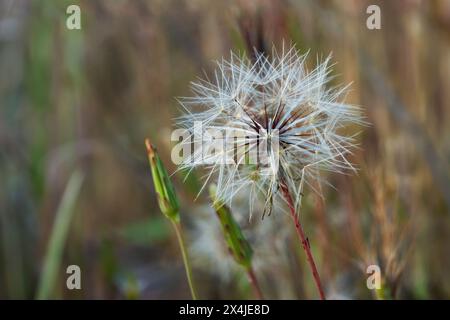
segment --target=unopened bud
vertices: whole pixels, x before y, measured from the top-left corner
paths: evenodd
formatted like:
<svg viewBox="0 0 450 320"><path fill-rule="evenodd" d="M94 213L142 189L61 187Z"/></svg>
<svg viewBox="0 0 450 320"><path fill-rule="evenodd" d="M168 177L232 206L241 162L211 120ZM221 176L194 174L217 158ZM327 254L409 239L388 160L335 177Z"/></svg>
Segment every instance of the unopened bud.
<svg viewBox="0 0 450 320"><path fill-rule="evenodd" d="M245 267L250 267L253 252L251 246L245 238L238 224L233 217L229 207L226 205L216 197L216 185L211 185L209 189L211 200L212 198L213 206L219 219L224 235L225 240L229 248L230 252L238 264L239 264Z"/></svg>
<svg viewBox="0 0 450 320"><path fill-rule="evenodd" d="M150 143L148 139L146 139L145 142L148 154L149 162L151 168L154 186L158 198L158 202L160 209L164 215L166 215L168 218L177 222L179 221L179 203L173 186L171 182L168 174L158 154L156 149Z"/></svg>

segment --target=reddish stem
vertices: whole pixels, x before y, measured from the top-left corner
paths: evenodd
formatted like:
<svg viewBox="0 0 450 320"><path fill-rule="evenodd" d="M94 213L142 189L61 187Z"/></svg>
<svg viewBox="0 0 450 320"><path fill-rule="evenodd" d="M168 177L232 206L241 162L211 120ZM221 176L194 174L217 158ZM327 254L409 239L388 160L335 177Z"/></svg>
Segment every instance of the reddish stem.
<svg viewBox="0 0 450 320"><path fill-rule="evenodd" d="M300 239L303 248L306 254L308 263L311 269L317 289L318 289L321 299L325 301L325 296L320 279L310 248L309 242L305 236L302 226L299 219L299 215L297 215L294 206L292 198L287 187L284 183L281 183L281 189L284 196L288 204L290 211L291 218L293 219L297 233Z"/></svg>
<svg viewBox="0 0 450 320"><path fill-rule="evenodd" d="M247 268L247 273L249 280L251 284L254 289L256 297L260 300L263 300L264 298L255 274L253 269L251 266Z"/></svg>

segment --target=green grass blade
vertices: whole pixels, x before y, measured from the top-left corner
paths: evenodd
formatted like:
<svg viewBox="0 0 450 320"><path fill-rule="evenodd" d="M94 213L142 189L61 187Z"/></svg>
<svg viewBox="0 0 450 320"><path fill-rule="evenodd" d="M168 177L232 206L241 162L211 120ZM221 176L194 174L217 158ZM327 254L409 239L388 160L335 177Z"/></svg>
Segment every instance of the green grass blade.
<svg viewBox="0 0 450 320"><path fill-rule="evenodd" d="M58 208L54 224L48 245L36 298L39 299L47 299L51 296L57 277L62 257L64 246L74 211L75 206L81 187L83 179L83 175L79 171L75 171L71 176L63 195L62 199Z"/></svg>

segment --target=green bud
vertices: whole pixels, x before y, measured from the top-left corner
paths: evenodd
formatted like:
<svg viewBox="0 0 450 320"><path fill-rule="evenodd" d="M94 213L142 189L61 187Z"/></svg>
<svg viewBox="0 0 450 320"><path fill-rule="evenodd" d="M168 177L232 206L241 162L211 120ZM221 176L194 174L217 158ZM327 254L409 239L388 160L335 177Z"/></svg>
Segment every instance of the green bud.
<svg viewBox="0 0 450 320"><path fill-rule="evenodd" d="M227 243L231 255L233 256L237 263L247 268L250 267L253 252L251 246L245 238L238 224L233 217L229 208L221 201L216 196L216 188L214 184L209 187L210 196L213 202L213 206L216 212L220 222L226 243Z"/></svg>
<svg viewBox="0 0 450 320"><path fill-rule="evenodd" d="M151 168L154 186L157 194L159 207L163 214L175 222L179 222L179 203L173 186L169 178L169 176L160 158L157 153L157 150L150 143L148 139L146 139L145 142L147 149L150 166Z"/></svg>

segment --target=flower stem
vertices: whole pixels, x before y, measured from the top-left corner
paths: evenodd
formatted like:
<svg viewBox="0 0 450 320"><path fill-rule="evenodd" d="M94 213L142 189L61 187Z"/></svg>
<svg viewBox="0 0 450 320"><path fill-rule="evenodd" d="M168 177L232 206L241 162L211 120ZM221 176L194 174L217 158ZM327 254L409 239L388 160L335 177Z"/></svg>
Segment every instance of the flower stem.
<svg viewBox="0 0 450 320"><path fill-rule="evenodd" d="M317 289L318 289L321 300L326 300L320 279L310 248L309 242L305 236L302 226L300 222L299 217L295 210L292 198L287 187L284 183L281 183L281 189L284 196L288 204L290 212L291 218L293 219L297 233L300 239L303 248L306 254L308 263L311 269Z"/></svg>
<svg viewBox="0 0 450 320"><path fill-rule="evenodd" d="M179 222L172 221L172 224L175 230L182 255L183 260L187 278L191 293L192 298L193 300L197 300L197 295L193 282L193 278L191 269L189 261L188 254L184 241L182 234L181 225Z"/></svg>
<svg viewBox="0 0 450 320"><path fill-rule="evenodd" d="M259 300L263 300L264 299L261 288L260 287L252 266L250 266L246 268L246 269L250 284L251 284L254 290L256 296Z"/></svg>

